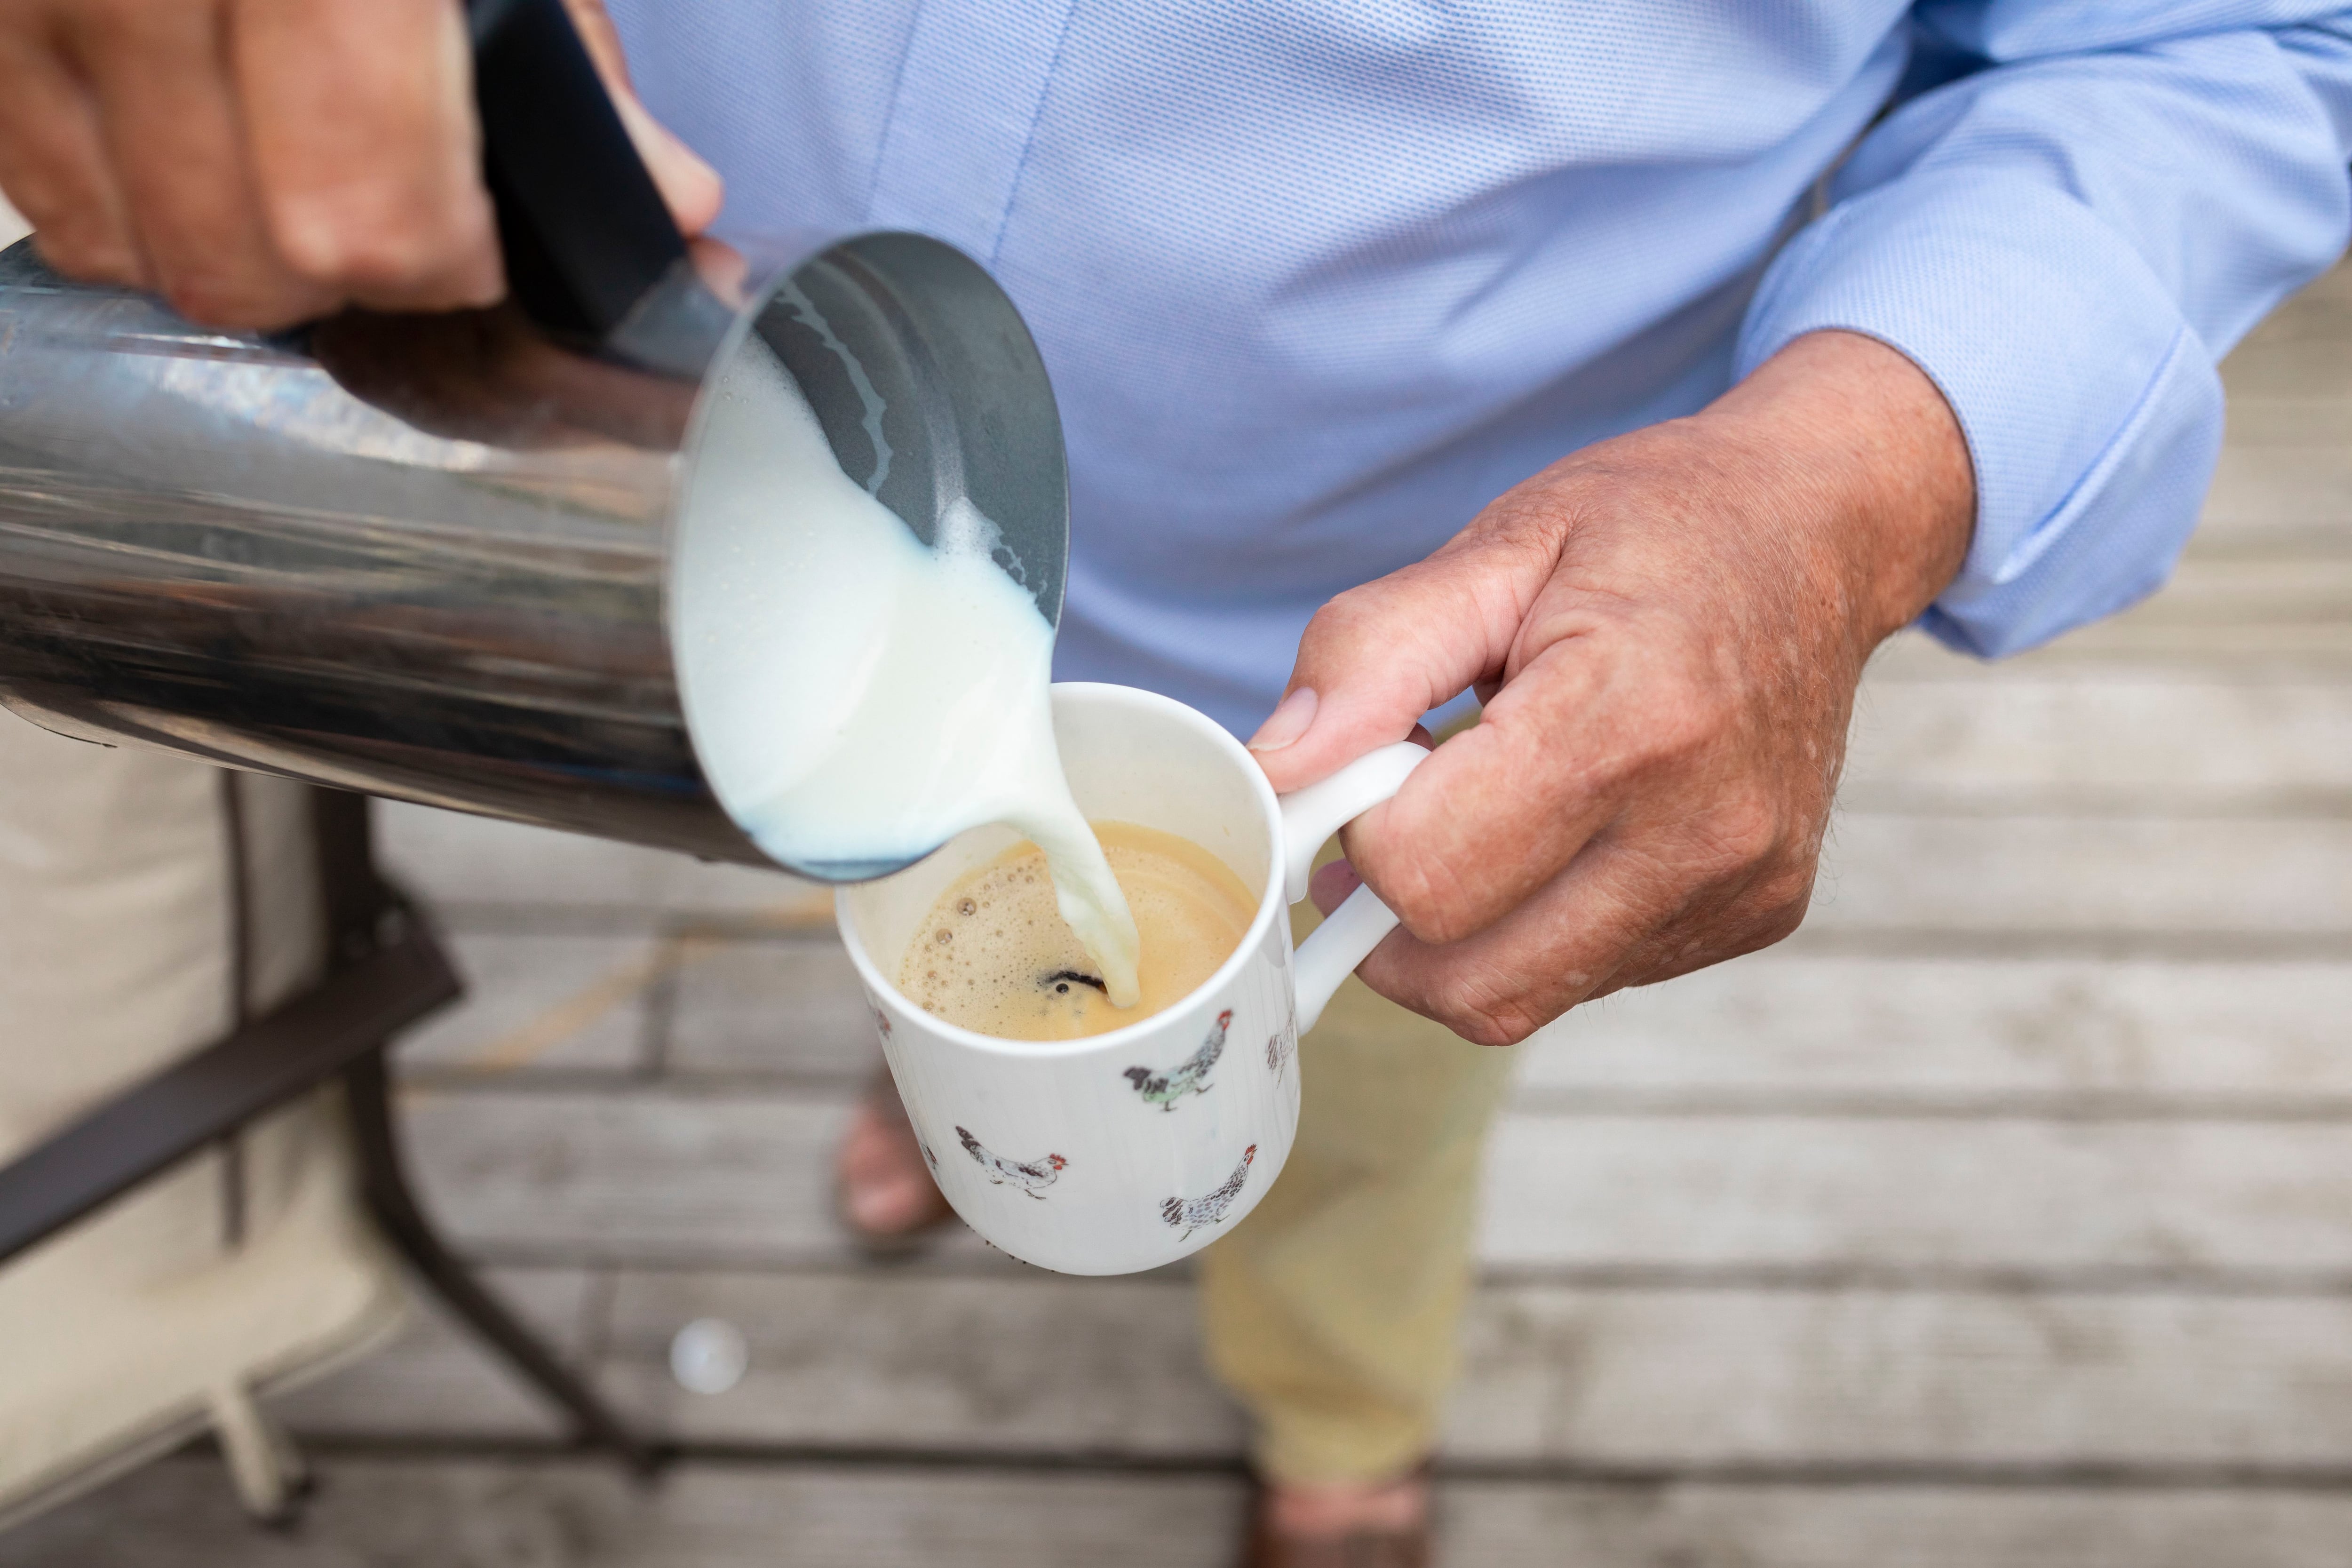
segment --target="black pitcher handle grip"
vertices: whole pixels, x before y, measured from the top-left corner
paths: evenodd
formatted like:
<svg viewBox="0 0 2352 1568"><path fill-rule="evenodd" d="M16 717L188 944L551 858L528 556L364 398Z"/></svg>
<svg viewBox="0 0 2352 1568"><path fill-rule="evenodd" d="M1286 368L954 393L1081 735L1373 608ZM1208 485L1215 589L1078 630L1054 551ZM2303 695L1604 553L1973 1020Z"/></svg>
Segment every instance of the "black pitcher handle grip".
<svg viewBox="0 0 2352 1568"><path fill-rule="evenodd" d="M685 241L622 121L562 0L467 0L486 180L495 206L509 291L527 315L558 339L677 374L698 373L730 313L694 281Z"/></svg>

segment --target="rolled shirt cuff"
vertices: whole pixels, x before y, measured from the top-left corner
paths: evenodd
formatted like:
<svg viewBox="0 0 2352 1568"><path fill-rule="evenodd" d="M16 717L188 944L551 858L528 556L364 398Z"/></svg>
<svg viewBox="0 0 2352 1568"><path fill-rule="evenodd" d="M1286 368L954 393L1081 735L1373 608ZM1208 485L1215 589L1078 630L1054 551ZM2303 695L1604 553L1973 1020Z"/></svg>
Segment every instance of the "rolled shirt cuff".
<svg viewBox="0 0 2352 1568"><path fill-rule="evenodd" d="M1944 642L1988 658L2021 650L2129 605L2161 585L2195 524L2222 435L2222 392L2210 355L2158 279L2126 238L2063 191L2017 174L1953 170L1916 174L1844 202L1795 238L1769 269L1742 330L1735 373L1743 376L1799 334L1830 328L1870 335L1906 354L1933 380L1954 410L1969 447L1979 497L1975 535L1961 573L1922 620Z"/></svg>

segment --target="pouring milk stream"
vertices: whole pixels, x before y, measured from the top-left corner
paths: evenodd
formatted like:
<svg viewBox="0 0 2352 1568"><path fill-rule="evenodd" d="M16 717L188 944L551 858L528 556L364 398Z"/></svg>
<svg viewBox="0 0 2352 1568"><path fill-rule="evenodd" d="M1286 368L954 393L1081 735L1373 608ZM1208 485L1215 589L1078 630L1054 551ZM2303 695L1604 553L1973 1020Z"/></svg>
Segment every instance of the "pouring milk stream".
<svg viewBox="0 0 2352 1568"><path fill-rule="evenodd" d="M1131 1007L1138 999L1138 929L1106 857L1066 784L1053 728L1050 694L1053 630L1030 595L993 557L1002 543L994 523L960 498L928 547L873 494L887 475L890 449L869 420L879 460L869 489L846 476L795 381L755 335L732 354L706 395L703 463L686 502L694 525L683 531L674 587L682 691L707 773L722 804L764 851L791 865L888 868L915 858L970 827L1000 822L1032 838L1047 855L1059 910L1097 965L1113 1005Z"/></svg>

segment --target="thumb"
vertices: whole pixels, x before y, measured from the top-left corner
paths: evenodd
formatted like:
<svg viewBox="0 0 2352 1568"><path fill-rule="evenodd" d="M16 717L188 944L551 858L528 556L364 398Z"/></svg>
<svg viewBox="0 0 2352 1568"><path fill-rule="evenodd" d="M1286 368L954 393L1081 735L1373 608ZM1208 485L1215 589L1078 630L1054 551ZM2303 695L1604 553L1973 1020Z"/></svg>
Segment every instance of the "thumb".
<svg viewBox="0 0 2352 1568"><path fill-rule="evenodd" d="M717 216L723 199L723 184L715 170L651 115L634 92L620 37L602 0L564 0L565 6L591 57L639 154L682 233L690 238L702 233Z"/></svg>
<svg viewBox="0 0 2352 1568"><path fill-rule="evenodd" d="M1408 738L1423 714L1475 685L1499 679L1517 631L1550 571L1555 553L1507 537L1478 537L1474 527L1429 558L1336 596L1316 614L1305 632L1284 699L1248 744L1277 793L1316 783L1376 747Z"/></svg>

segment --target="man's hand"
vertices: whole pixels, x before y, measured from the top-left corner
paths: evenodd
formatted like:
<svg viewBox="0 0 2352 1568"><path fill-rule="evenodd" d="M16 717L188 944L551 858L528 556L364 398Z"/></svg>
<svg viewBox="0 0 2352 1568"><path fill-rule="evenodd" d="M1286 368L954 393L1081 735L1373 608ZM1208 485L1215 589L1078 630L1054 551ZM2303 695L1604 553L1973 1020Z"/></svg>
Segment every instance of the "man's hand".
<svg viewBox="0 0 2352 1568"><path fill-rule="evenodd" d="M1479 1043L1513 1044L1583 1000L1699 968L1774 942L1796 929L1808 905L1862 666L1880 640L1914 619L1959 569L1971 532L1975 489L1967 447L1949 407L1923 373L1897 352L1860 335L1825 331L1798 339L1703 413L1580 450L1507 493L1429 559L1334 598L1308 626L1286 698L1251 744L1277 790L1314 782L1372 746L1405 737L1423 711L1475 685L1485 703L1481 722L1444 743L1392 801L1364 816L1344 837L1350 860L1318 879L1318 901L1336 901L1359 871L1404 921L1358 972L1377 991Z"/></svg>
<svg viewBox="0 0 2352 1568"><path fill-rule="evenodd" d="M488 304L505 289L490 206L482 185L465 17L457 0L0 0L0 188L35 227L43 258L70 277L158 290L189 319L219 326L272 328L326 314L347 303L415 310ZM683 229L693 235L714 218L721 197L718 176L646 114L629 89L618 40L599 0L566 0L638 148Z"/></svg>

